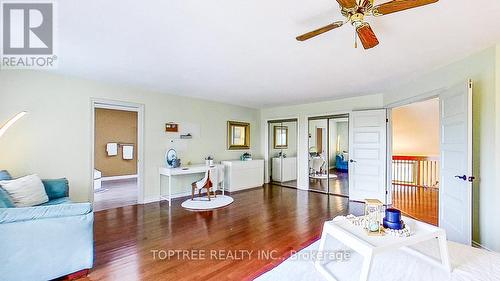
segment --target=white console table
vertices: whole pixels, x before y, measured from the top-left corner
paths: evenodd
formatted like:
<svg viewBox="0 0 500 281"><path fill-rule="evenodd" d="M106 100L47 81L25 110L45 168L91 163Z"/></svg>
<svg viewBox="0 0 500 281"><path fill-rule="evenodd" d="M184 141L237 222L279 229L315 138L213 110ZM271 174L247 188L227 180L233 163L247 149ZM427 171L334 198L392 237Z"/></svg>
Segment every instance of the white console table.
<svg viewBox="0 0 500 281"><path fill-rule="evenodd" d="M257 160L240 161L242 160L224 161L220 162L225 166L225 186L229 192L237 191L261 186L264 184L264 160L256 159Z"/></svg>
<svg viewBox="0 0 500 281"><path fill-rule="evenodd" d="M216 179L216 183L214 185L217 191L218 187L218 183L221 182L219 176L219 169L223 168L221 164L217 164L213 166L208 166L204 164L194 165L182 167L175 168L159 167L160 185L160 193L161 191L161 177L164 176L168 177L168 193L164 195L161 195L161 199L169 201L169 206L171 206L172 196L172 177L176 176L194 174L204 174L209 168L211 171L211 178ZM222 181L222 193L224 196L224 181ZM191 186L188 187L191 188Z"/></svg>

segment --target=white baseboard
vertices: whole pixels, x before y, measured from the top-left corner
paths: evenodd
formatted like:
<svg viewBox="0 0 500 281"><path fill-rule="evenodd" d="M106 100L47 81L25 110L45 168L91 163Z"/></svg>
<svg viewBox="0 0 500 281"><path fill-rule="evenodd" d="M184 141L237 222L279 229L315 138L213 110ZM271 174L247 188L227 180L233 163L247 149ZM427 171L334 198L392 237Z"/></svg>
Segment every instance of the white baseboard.
<svg viewBox="0 0 500 281"><path fill-rule="evenodd" d="M478 248L486 250L492 252L492 250L475 241L472 241L472 246Z"/></svg>
<svg viewBox="0 0 500 281"><path fill-rule="evenodd" d="M149 198L144 198L143 202L142 203L142 204L146 204L160 201L160 198L158 197L147 197Z"/></svg>
<svg viewBox="0 0 500 281"><path fill-rule="evenodd" d="M129 179L138 178L138 175L136 174L134 175L126 175L118 176L102 177L101 180L104 181L109 181L122 180Z"/></svg>

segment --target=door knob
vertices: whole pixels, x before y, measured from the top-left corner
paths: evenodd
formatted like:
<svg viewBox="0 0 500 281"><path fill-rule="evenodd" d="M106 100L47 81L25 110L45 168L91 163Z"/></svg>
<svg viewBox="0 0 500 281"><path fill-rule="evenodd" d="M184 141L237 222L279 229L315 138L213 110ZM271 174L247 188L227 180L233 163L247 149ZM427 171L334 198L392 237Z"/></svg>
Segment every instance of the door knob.
<svg viewBox="0 0 500 281"><path fill-rule="evenodd" d="M350 163L354 163L358 161L351 159L350 160L349 159Z"/></svg>
<svg viewBox="0 0 500 281"><path fill-rule="evenodd" d="M460 176L456 175L455 178L461 179L465 181L467 180L467 176L466 175Z"/></svg>

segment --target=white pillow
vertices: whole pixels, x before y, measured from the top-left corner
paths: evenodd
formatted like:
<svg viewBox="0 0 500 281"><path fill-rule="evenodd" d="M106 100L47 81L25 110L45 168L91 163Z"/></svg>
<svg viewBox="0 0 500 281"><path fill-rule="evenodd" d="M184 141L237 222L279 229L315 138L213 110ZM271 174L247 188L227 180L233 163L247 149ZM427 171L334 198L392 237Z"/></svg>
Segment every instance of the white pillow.
<svg viewBox="0 0 500 281"><path fill-rule="evenodd" d="M48 201L48 197L45 190L44 186L39 176L35 174L36 175L30 175L23 177L17 179L11 180L0 181L0 185L3 189L7 191L13 202L16 207L29 207L37 205L42 204Z"/></svg>

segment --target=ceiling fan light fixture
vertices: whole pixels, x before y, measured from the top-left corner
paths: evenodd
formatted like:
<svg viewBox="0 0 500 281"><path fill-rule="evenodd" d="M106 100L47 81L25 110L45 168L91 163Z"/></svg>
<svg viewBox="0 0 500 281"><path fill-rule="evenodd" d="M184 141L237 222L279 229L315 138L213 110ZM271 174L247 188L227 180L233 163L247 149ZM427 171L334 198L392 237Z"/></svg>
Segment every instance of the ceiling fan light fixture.
<svg viewBox="0 0 500 281"><path fill-rule="evenodd" d="M352 14L349 18L349 19L353 25L356 23L360 23L364 21L364 19L365 15L362 13L354 13L356 14Z"/></svg>
<svg viewBox="0 0 500 281"><path fill-rule="evenodd" d="M344 23L350 22L355 27L355 31L366 50L377 46L379 42L375 34L368 23L364 21L365 16L380 16L402 11L438 2L440 0L394 0L374 6L374 0L337 0L340 7L342 15L347 19ZM313 31L304 34L295 38L299 41L304 41L334 29L343 25L338 22L334 23Z"/></svg>

